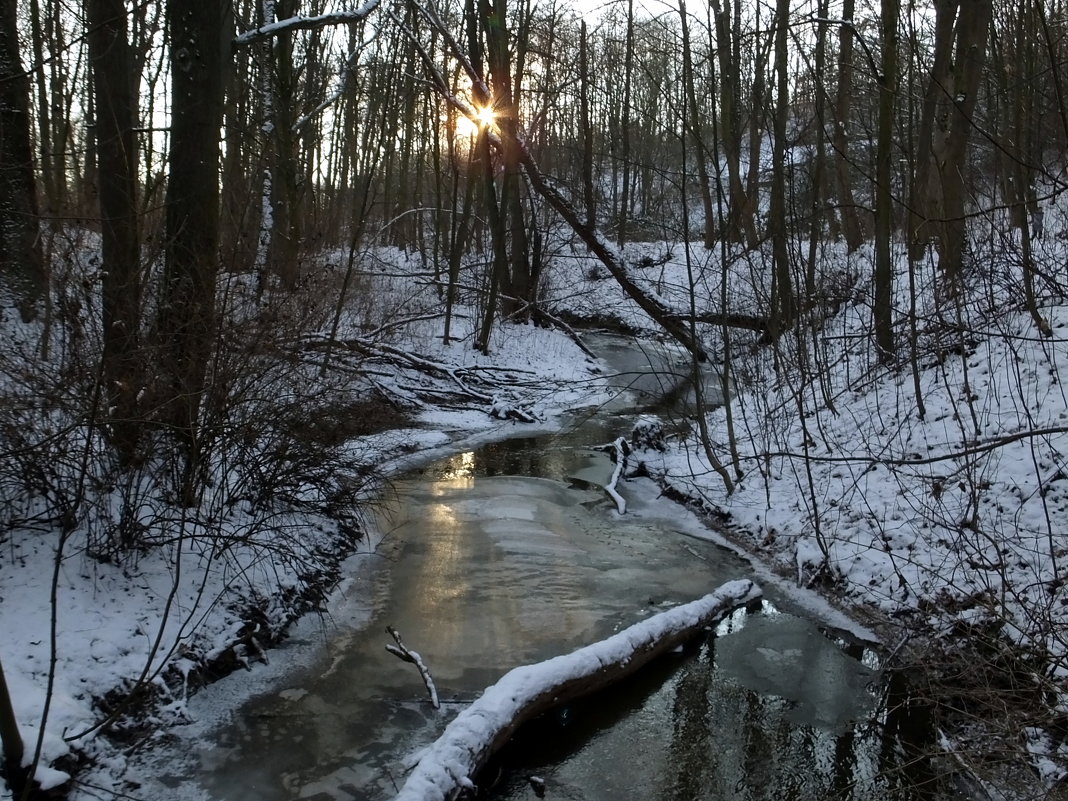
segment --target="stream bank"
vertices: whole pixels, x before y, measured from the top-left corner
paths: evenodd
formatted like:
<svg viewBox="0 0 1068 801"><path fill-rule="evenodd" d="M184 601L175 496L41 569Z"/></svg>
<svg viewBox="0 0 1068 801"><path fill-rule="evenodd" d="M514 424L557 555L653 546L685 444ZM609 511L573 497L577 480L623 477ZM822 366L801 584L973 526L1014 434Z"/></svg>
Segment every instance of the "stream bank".
<svg viewBox="0 0 1068 801"><path fill-rule="evenodd" d="M256 668L254 683L225 681L190 700L192 723L169 730L162 746L140 756L139 772L152 778L142 791L153 797L271 801L295 799L376 801L388 798L410 764L406 756L433 738L451 716L512 666L537 661L605 636L653 611L701 596L722 581L756 573L770 600L757 616L735 615L694 658L664 659L647 679L567 712L557 722L584 744L553 771L554 797L615 799L624 790L637 797L687 797L695 785L684 778L715 749L723 770L691 780L711 789L759 777L755 755L780 756L768 793L799 772L822 776L797 798L824 798L848 774L869 798L900 798L898 786L882 779L880 697L873 689L880 663L858 629L839 616L844 632L826 627L831 609L811 595L797 592L712 540L704 524L674 504L665 504L652 481L627 482L629 513L621 517L599 487L613 467L605 454L589 448L619 433L635 404L629 389L580 427L482 445L412 469L394 482L393 493L378 515L381 542L352 561L349 589L335 599L330 619L298 622L272 665ZM430 709L417 672L384 652L384 626L394 625L429 664L444 703L440 713ZM625 788L579 766L589 764L625 765ZM829 768L824 755L849 751Z"/></svg>

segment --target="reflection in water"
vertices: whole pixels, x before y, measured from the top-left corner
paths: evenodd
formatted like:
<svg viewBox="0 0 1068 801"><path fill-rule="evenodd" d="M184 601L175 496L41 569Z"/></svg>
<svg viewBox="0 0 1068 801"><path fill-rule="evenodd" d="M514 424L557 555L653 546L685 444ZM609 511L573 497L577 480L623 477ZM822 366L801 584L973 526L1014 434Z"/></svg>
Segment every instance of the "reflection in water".
<svg viewBox="0 0 1068 801"><path fill-rule="evenodd" d="M843 651L810 624L765 606L765 614L738 613L720 627L720 632L700 645L696 657L676 659L662 684L625 684L573 708L566 728L553 719L540 722L537 737L527 733L500 758L501 780L487 796L495 801L516 801L533 797L524 777L534 774L546 779L546 798L605 801L624 797L665 801L784 800L918 801L944 797L935 785L917 786L915 773L904 770L900 756L884 763L886 744L901 745L896 733L871 724L877 675L862 663L864 649L854 645ZM777 656L759 663L745 660L757 632ZM835 711L810 709L810 691L817 687ZM610 725L603 725L604 710L620 706L627 711Z"/></svg>
<svg viewBox="0 0 1068 801"><path fill-rule="evenodd" d="M448 458L439 463L438 476L444 480L470 479L476 475L476 454L472 451L467 451Z"/></svg>

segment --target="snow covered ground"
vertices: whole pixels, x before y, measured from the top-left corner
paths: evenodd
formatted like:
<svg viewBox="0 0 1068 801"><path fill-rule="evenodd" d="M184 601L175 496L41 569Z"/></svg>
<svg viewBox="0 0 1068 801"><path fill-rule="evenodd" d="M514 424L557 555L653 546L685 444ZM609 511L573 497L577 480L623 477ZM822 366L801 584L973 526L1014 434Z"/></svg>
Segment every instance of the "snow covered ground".
<svg viewBox="0 0 1068 801"><path fill-rule="evenodd" d="M942 296L933 253L915 266L917 363L909 364L909 267L900 243L895 247L895 330L900 352L891 366L879 364L872 342L871 249L848 255L836 243L821 243L821 267L838 291L826 306L831 316L769 348L758 346L751 332L731 331L731 404L708 414L711 450L735 483L729 493L694 428L688 437L669 438L665 450L647 449L634 455L646 471L728 525L732 537L804 585L820 586L900 622L899 642L924 633L970 662L975 684L962 691L998 695L1004 683L1022 682L1024 701L998 721L1012 737L1021 736L1046 787L1068 778L1068 746L1061 740L1068 703L1068 452L1068 308L1065 304L1067 237L1061 208L1049 207L1047 238L1034 242L1039 310L1053 332L1043 337L1023 302L1019 242L997 236L971 242L975 261L959 303ZM685 309L694 286L698 309L720 310L721 255L696 248L687 269L680 244L631 245L631 263L659 263L642 276L674 308ZM599 308L636 330L653 327L637 307L614 295L618 290L601 280L564 299L564 306ZM751 255L733 252L727 270L728 311L749 313L766 285ZM706 328L706 340L722 353L721 331ZM1019 675L1004 667L1027 662ZM923 663L922 647L910 658Z"/></svg>
<svg viewBox="0 0 1068 801"><path fill-rule="evenodd" d="M729 495L695 435L669 439L667 449L637 453L651 474L728 522L732 536L806 585L815 585L942 634L990 631L1035 651L1037 689L1050 702L1019 721L1047 782L1064 774L1065 749L1050 737L1055 715L1068 711L1068 593L1065 584L1068 537L1062 523L1068 510L1068 400L1061 380L1068 364L1068 308L1055 290L1065 279L1064 222L1052 207L1046 215L1048 239L1035 244L1049 281L1040 285L1040 303L1054 336L1040 337L1021 302L1019 271L1008 250L972 244L979 260L965 304L935 304L937 276L929 259L917 270L919 369L914 377L907 360L908 266L898 252L895 304L902 361L880 366L870 343L870 250L847 255L834 242L820 245L828 317L800 338L786 337L774 348L757 346L754 332L732 331L731 404L708 415L712 451L737 481ZM324 598L295 598L338 579L337 554L358 547L352 531L326 515L280 511L267 527L240 508L220 525L233 527L232 544L222 549L198 539L195 522L152 514L159 545L121 563L92 557L87 531L24 527L0 536L0 655L30 757L39 757L38 777L53 785L65 777L48 766L75 751L122 766L122 758L95 735L107 712L97 701L142 679L159 690L158 721L181 718L189 689L182 681L257 660L298 608L315 608ZM408 423L344 443L345 458L392 473L464 439L504 437L553 425L556 414L603 398L596 367L564 333L525 325L498 326L489 357L469 347L475 309L461 309L457 341L444 345L432 287L408 279L420 266L383 251L361 290L362 306L342 321L341 334L357 345L386 343L421 363L375 349L334 354L366 388L408 404ZM721 254L693 247L689 264L679 243L646 243L627 247L633 274L666 305L687 309L692 291L699 311L721 309ZM548 280L552 311L612 321L645 332L656 328L589 258L561 247ZM731 252L727 270L727 310L752 314L768 288L761 256ZM722 330L708 325L702 332L712 352L723 353ZM330 327L326 314L305 341L314 350ZM275 537L284 537L290 556L278 561ZM404 310L383 321L381 309Z"/></svg>

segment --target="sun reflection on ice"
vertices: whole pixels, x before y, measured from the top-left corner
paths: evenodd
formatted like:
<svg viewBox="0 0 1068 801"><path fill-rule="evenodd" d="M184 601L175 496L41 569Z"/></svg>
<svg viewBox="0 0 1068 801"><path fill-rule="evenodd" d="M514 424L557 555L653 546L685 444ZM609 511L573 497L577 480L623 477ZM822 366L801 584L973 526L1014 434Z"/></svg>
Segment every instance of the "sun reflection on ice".
<svg viewBox="0 0 1068 801"><path fill-rule="evenodd" d="M441 480L473 479L475 475L476 464L475 453L472 451L458 454L448 459L446 468L440 474Z"/></svg>

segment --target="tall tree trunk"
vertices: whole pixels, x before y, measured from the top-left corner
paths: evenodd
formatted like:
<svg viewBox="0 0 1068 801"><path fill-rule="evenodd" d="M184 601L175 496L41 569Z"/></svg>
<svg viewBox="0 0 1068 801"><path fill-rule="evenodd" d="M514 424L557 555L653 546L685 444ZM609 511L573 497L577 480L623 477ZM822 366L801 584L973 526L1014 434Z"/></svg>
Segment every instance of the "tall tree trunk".
<svg viewBox="0 0 1068 801"><path fill-rule="evenodd" d="M817 259L819 247L824 231L826 196L825 186L826 164L826 92L822 78L826 64L826 25L820 24L816 32L817 39L813 69L813 91L814 113L817 131L814 157L811 174L811 192L812 196L808 251L805 268L805 307L812 307L817 289ZM828 17L828 0L818 0L817 13L822 20Z"/></svg>
<svg viewBox="0 0 1068 801"><path fill-rule="evenodd" d="M38 138L37 146L40 157L40 170L44 192L44 205L46 216L56 214L58 193L57 184L56 154L52 138L53 129L51 120L49 96L47 89L43 25L39 0L31 0L30 5L31 29L31 37L35 67L34 71L36 85L37 97L36 109Z"/></svg>
<svg viewBox="0 0 1068 801"><path fill-rule="evenodd" d="M1003 123L1017 149L1007 160L1006 201L1010 208L1010 218L1019 232L1025 305L1038 331L1044 336L1052 336L1052 329L1039 310L1035 289L1035 264L1031 239L1042 236L1041 222L1044 212L1039 208L1034 189L1033 165L1041 161L1035 145L1034 132L1039 125L1035 109L1035 95L1018 84L1036 75L1037 14L1031 0L1025 0L1019 6L1012 26L1014 37L1011 45L1013 56L1011 65L1005 57L995 59L1000 62L997 72L1000 93L1005 99L1006 106ZM1008 92L1008 78L1011 74L1016 80L1015 92ZM1032 221L1039 222L1034 231L1031 227ZM992 44L992 61L996 52Z"/></svg>
<svg viewBox="0 0 1068 801"><path fill-rule="evenodd" d="M71 83L78 83L78 75L68 76L65 63L68 46L67 38L63 26L65 4L51 0L46 7L44 39L49 48L49 96L51 107L49 116L52 126L50 141L54 158L55 171L56 211L64 210L67 202L67 170L65 166L68 159L67 151L71 144L72 134L71 112L73 89ZM84 166L88 169L95 169L95 162L86 155ZM94 117L91 109L87 109L86 118L87 127ZM86 92L88 103L92 104L92 92ZM88 87L89 80L80 81ZM76 168L76 156L72 165ZM87 147L92 147L91 142L87 142ZM72 174L77 174L77 170L72 170Z"/></svg>
<svg viewBox="0 0 1068 801"><path fill-rule="evenodd" d="M973 126L973 117L977 104L979 87L985 59L989 25L992 13L992 0L971 0L958 18L954 80L950 97L952 104L949 127L942 156L938 161L942 190L943 205L941 212L939 266L949 291L959 290L966 242L965 202L968 144Z"/></svg>
<svg viewBox="0 0 1068 801"><path fill-rule="evenodd" d="M839 26L838 81L836 93L832 143L835 154L835 172L842 230L850 254L863 244L865 232L853 193L853 182L850 167L849 135L851 115L850 110L854 102L853 93L853 45L854 29L852 24L854 13L854 0L843 0L842 16L844 24Z"/></svg>
<svg viewBox="0 0 1068 801"><path fill-rule="evenodd" d="M22 799L29 789L29 768L23 768L24 745L15 715L2 664L0 664L0 752L4 769L5 778L13 799Z"/></svg>
<svg viewBox="0 0 1068 801"><path fill-rule="evenodd" d="M774 275L769 318L770 333L773 337L791 327L795 316L795 305L788 242L786 195L786 166L785 162L787 125L790 110L789 103L788 49L789 0L777 0L775 26L776 105L774 121L772 164L773 171L769 213L769 231L772 241L773 271Z"/></svg>
<svg viewBox="0 0 1068 801"><path fill-rule="evenodd" d="M745 242L754 247L757 240L755 224L742 180L741 167L741 143L742 139L738 92L739 83L737 77L740 66L737 56L737 44L732 33L729 1L721 5L720 0L710 0L714 13L719 64L721 121L720 126L724 156L728 174L728 189L729 211L725 236L732 242Z"/></svg>
<svg viewBox="0 0 1068 801"><path fill-rule="evenodd" d="M278 277L283 287L290 289L296 286L300 273L298 260L301 235L301 199L298 140L294 130L298 75L294 61L293 33L286 31L272 38L272 58L268 68L273 78L271 133L272 137L273 158L270 164L271 220L270 250L268 260L271 272ZM275 3L277 18L284 19L297 15L300 5L299 0L279 0Z"/></svg>
<svg viewBox="0 0 1068 801"><path fill-rule="evenodd" d="M233 55L233 73L236 79L230 81L227 88L224 114L225 152L222 169L221 236L222 262L229 271L241 272L254 268L259 275L266 264L266 245L259 247L264 235L262 225L254 241L248 231L257 218L253 212L258 181L251 178L257 160L251 154L261 149L248 133L255 128L250 109L254 106L253 97L261 98L262 93L250 93L245 90L254 80L250 55L252 48L239 48ZM253 18L255 13L250 6L250 0L246 0L239 12ZM263 205L262 192L259 197L261 209Z"/></svg>
<svg viewBox="0 0 1068 801"><path fill-rule="evenodd" d="M586 22L582 19L580 26L579 59L580 81L580 125L583 145L582 164L581 168L587 228L596 229L596 197L594 187L593 148L593 128L591 123L589 98L591 83L590 76Z"/></svg>
<svg viewBox="0 0 1068 801"><path fill-rule="evenodd" d="M876 160L875 205L875 262L873 316L875 342L881 361L891 361L896 349L893 332L892 305L893 267L891 245L893 225L892 175L893 159L893 127L896 105L897 85L899 0L882 0L882 55L879 115Z"/></svg>
<svg viewBox="0 0 1068 801"><path fill-rule="evenodd" d="M626 240L630 214L631 197L630 193L631 177L631 101L634 55L634 25L633 0L627 0L626 37L624 64L624 82L622 107L620 111L620 159L622 166L622 182L620 190L620 201L617 220L617 245L622 248Z"/></svg>
<svg viewBox="0 0 1068 801"><path fill-rule="evenodd" d="M991 0L973 0L963 9L960 0L935 0L936 13L933 63L924 98L917 141L917 167L912 189L909 234L911 260L920 258L931 238L936 239L940 265L950 293L959 281L965 241L964 198L967 148L985 55L987 33L992 12Z"/></svg>
<svg viewBox="0 0 1068 801"><path fill-rule="evenodd" d="M168 0L167 20L170 37L170 65L172 85L172 108L166 217L165 262L156 340L164 379L163 417L183 443L186 461L182 489L183 501L192 504L205 444L198 421L216 328L214 299L218 267L220 130L222 118L230 22L228 0Z"/></svg>
<svg viewBox="0 0 1068 801"><path fill-rule="evenodd" d="M492 259L482 321L475 340L475 348L487 354L501 285L506 279L508 264L505 227L501 208L498 202L490 143L487 129L488 122L480 126L476 145L482 182L485 213L489 228L492 247ZM482 33L486 31L490 14L488 0L470 0L466 0L465 15L467 25L468 57L479 77L483 75L483 56ZM482 109L493 107L496 99L491 97L483 91L480 84L476 82L473 94L476 107Z"/></svg>
<svg viewBox="0 0 1068 801"><path fill-rule="evenodd" d="M754 250L759 244L756 222L756 216L760 200L760 185L763 160L763 145L765 134L763 123L766 103L768 66L771 55L774 37L765 37L768 41L762 44L760 35L755 35L753 47L753 85L750 93L748 139L748 166L744 198L743 218L746 226L747 247ZM741 36L739 14L736 10L735 25L735 38L740 41ZM760 4L754 7L756 31L760 31ZM740 86L736 86L736 97L740 97Z"/></svg>
<svg viewBox="0 0 1068 801"><path fill-rule="evenodd" d="M687 116L689 130L694 143L694 150L704 214L703 235L703 243L706 249L712 249L715 245L716 235L715 220L716 214L710 187L705 147L701 131L701 118L698 107L694 73L693 58L685 0L679 0L679 9L681 28L683 55L683 80L689 112Z"/></svg>
<svg viewBox="0 0 1068 801"><path fill-rule="evenodd" d="M0 2L0 281L7 283L17 298L21 316L27 321L35 317L37 301L47 292L47 278L39 235L39 220L31 140L29 104L29 79L20 60L16 7L15 2Z"/></svg>
<svg viewBox="0 0 1068 801"><path fill-rule="evenodd" d="M137 398L143 385L144 368L140 334L142 285L137 214L137 146L135 132L137 113L124 0L87 0L88 42L93 69L97 116L95 129L99 175L98 188L103 263L102 278L103 373L108 401L111 437L121 458L127 462L133 460L141 431Z"/></svg>
<svg viewBox="0 0 1068 801"><path fill-rule="evenodd" d="M505 314L513 315L522 308L528 309L521 317L529 317L529 304L534 302L534 289L531 285L528 238L522 201L520 164L516 141L519 128L518 116L520 107L519 99L512 82L506 0L497 0L492 6L487 5L488 14L484 18L489 66L497 124L504 135L501 139L501 150L503 170L500 209L510 246L507 269L499 274L500 287L510 298L505 304ZM521 77L523 54L521 50L518 55L520 62L517 77Z"/></svg>
<svg viewBox="0 0 1068 801"><path fill-rule="evenodd" d="M276 207L277 194L274 187L277 159L276 155L275 114L277 87L275 48L279 46L273 36L262 44L264 52L260 70L260 87L259 98L262 117L259 128L262 134L262 143L259 149L260 178L259 205L259 229L253 265L257 275L259 291L262 292L270 280L272 253L277 253L277 247L273 244L276 228ZM262 26L277 21L276 0L260 0L259 12ZM228 128L227 137L235 133ZM282 217L282 209L278 209L278 216ZM227 160L231 157L228 149Z"/></svg>

